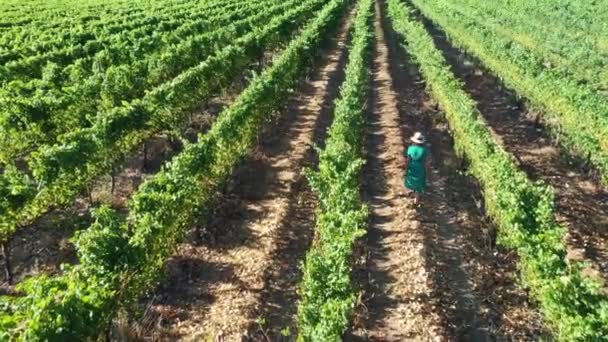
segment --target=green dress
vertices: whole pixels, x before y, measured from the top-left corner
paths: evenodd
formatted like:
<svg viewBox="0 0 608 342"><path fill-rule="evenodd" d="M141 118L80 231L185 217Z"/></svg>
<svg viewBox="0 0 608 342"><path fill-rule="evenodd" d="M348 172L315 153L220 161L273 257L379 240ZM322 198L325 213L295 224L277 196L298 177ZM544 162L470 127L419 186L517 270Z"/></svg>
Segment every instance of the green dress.
<svg viewBox="0 0 608 342"><path fill-rule="evenodd" d="M406 171L405 180L405 185L407 188L416 192L424 192L426 185L426 170L425 163L428 152L427 148L425 146L417 145L411 145L407 150L405 157L409 159L408 168Z"/></svg>

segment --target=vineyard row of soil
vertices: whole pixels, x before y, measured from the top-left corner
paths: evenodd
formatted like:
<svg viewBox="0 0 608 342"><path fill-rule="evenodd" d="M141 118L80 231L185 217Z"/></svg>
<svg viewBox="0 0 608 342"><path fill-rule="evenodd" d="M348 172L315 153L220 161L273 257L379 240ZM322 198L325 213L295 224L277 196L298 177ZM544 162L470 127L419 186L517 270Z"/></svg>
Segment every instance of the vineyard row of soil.
<svg viewBox="0 0 608 342"><path fill-rule="evenodd" d="M607 46L597 22L608 12L589 17L596 5L555 7L513 2L509 10L478 0L464 0L461 5L445 0L166 0L159 2L112 0L102 4L88 0L7 2L0 6L0 260L0 341L175 341L608 341L608 100L602 66ZM427 191L418 205L404 186L404 154L415 131L425 133L431 158ZM583 42L561 22L545 38L536 19L549 15L595 29Z"/></svg>

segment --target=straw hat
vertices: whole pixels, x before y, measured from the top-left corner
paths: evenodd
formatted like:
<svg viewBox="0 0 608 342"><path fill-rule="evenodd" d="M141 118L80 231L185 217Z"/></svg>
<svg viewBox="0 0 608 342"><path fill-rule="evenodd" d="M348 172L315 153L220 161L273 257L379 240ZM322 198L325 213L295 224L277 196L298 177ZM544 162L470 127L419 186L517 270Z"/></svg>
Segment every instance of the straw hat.
<svg viewBox="0 0 608 342"><path fill-rule="evenodd" d="M413 142L418 144L422 144L425 143L425 139L424 135L420 132L417 132L409 139Z"/></svg>

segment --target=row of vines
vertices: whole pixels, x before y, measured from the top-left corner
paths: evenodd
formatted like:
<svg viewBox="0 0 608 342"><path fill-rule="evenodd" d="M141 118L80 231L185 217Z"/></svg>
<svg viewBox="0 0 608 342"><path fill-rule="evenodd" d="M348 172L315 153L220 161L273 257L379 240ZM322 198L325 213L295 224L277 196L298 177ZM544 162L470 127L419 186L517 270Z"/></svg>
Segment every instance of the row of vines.
<svg viewBox="0 0 608 342"><path fill-rule="evenodd" d="M490 69L519 94L531 101L532 104L542 109L547 122L562 144L573 151L575 155L585 156L589 162L597 168L601 174L604 184L608 184L608 115L608 98L592 85L583 83L562 69L556 68L547 68L545 60L517 41L481 25L475 20L456 11L452 11L448 1L439 0L433 1L424 1L414 0L413 2L424 14L443 28L455 44L476 56Z"/></svg>
<svg viewBox="0 0 608 342"><path fill-rule="evenodd" d="M374 0L361 0L355 20L345 80L341 88L340 99L335 103L334 120L329 130L325 148L319 152L319 171L307 170L308 178L314 191L318 194L319 202L315 244L308 253L303 268L304 272L298 316L300 335L305 341L339 341L349 326L351 315L356 303L357 293L356 288L352 282L352 267L351 262L356 239L365 234L367 221L368 211L360 196L360 172L364 164L363 148L366 104L370 72L369 68L373 33L372 25Z"/></svg>
<svg viewBox="0 0 608 342"><path fill-rule="evenodd" d="M606 7L599 4L587 3L581 6L574 1L566 0L552 3L517 1L509 2L505 7L478 0L468 0L457 4L445 3L446 8L491 31L522 46L544 62L545 68L554 68L598 89L608 90L608 74L606 62L608 55L608 46L604 46L606 39L606 28L601 25L606 19Z"/></svg>
<svg viewBox="0 0 608 342"><path fill-rule="evenodd" d="M15 298L3 298L1 305L0 326L4 339L12 336L25 341L62 340L77 340L87 337L94 337L106 330L112 318L121 307L127 306L154 286L166 261L195 219L204 213L218 186L224 182L234 168L248 153L255 144L260 127L276 111L280 109L288 95L306 72L320 46L342 17L350 1L333 0L323 6L316 16L273 62L272 66L253 78L249 85L231 105L221 113L209 132L200 136L198 142L189 145L157 174L142 185L130 201L128 217L124 218L109 207L102 207L96 210L94 224L77 235L75 239L80 261L78 265L65 268L63 274L55 277L42 276L25 281L18 286L27 295ZM311 6L311 2L305 2L303 6Z"/></svg>
<svg viewBox="0 0 608 342"><path fill-rule="evenodd" d="M184 31L159 28L155 39L150 40L147 35L141 36L143 46L133 49L116 41L89 59L80 59L70 62L66 68L53 61L41 61L40 65L26 67L27 76L19 72L7 71L3 78L7 80L16 79L1 88L4 101L3 111L0 115L0 126L6 133L0 141L2 152L0 162L6 163L15 158L25 158L43 144L54 144L68 132L93 125L97 118L126 102L139 98L180 74L247 32L257 27L271 16L284 10L286 6L271 6L279 1L262 1L237 6L229 5L218 11L203 11L204 19L195 21L196 26Z"/></svg>
<svg viewBox="0 0 608 342"><path fill-rule="evenodd" d="M54 207L68 205L97 178L110 172L149 138L164 131L174 135L188 113L205 101L218 94L232 84L234 79L248 70L250 65L259 60L265 51L279 47L287 41L297 29L319 9L323 0L308 0L300 4L288 2L292 7L268 21L259 21L248 33L224 34L217 38L212 38L198 56L202 61L147 92L144 96L97 114L92 125L73 130L61 136L58 143L42 145L28 157L27 172L9 164L0 176L0 242L6 242L21 228L32 222ZM262 16L267 20L271 14L276 14L277 8L270 6L254 17ZM233 26L227 26L228 32L234 32ZM261 5L275 2L271 0Z"/></svg>
<svg viewBox="0 0 608 342"><path fill-rule="evenodd" d="M161 281L165 265L194 224L211 213L215 198L236 168L257 145L260 131L285 105L288 97L306 76L324 43L336 30L353 2L357 2L345 73L324 148L319 148L319 168L304 170L318 201L314 241L303 262L297 313L299 341L339 341L345 338L360 294L352 273L357 240L365 235L370 211L361 197L361 171L365 163L365 130L371 72L375 0L168 0L163 4L140 1L111 0L101 5L88 0L68 0L63 4L31 0L41 8L37 14L8 0L0 12L0 168L0 243L9 272L7 247L15 235L56 208L71 206L103 176L111 175L152 138L162 135L179 142L181 151L139 186L123 211L105 204L93 209L93 224L72 236L79 262L63 266L58 275L38 274L20 282L12 294L0 297L0 341L60 341L95 340L110 332L114 320L132 308ZM475 104L453 72L418 16L419 12L444 28L454 43L476 56L518 93L543 110L547 122L565 146L587 157L608 184L608 98L599 90L607 84L600 71L608 45L600 35L567 46L560 37L573 34L562 24L544 41L531 20L553 11L545 5L512 1L513 11L478 0L464 0L461 6L446 0L388 0L388 17L401 42L420 69L430 94L446 115L459 156L468 161L468 171L481 185L488 215L499 228L498 243L517 253L521 284L534 299L556 338L566 341L608 341L608 299L600 281L584 272L585 264L567 259L564 229L556 220L553 190L545 184L531 181L492 133ZM189 140L183 133L193 112L231 88L242 78L245 89L214 118L210 129ZM575 5L557 12L567 21L588 20L600 31L605 29ZM514 9L530 12L518 18Z"/></svg>
<svg viewBox="0 0 608 342"><path fill-rule="evenodd" d="M511 155L506 152L492 134L481 117L474 102L464 90L423 25L411 16L412 8L398 0L389 0L389 15L396 31L403 37L406 47L418 63L431 94L445 113L453 133L458 153L470 162L469 172L480 182L485 196L486 206L489 214L499 227L499 243L517 252L524 285L539 304L540 309L560 340L569 341L603 341L608 335L608 299L601 291L599 282L582 274L583 265L567 261L564 240L565 229L556 223L552 190L543 184L531 182L523 171L519 170ZM426 2L420 7L432 7Z"/></svg>

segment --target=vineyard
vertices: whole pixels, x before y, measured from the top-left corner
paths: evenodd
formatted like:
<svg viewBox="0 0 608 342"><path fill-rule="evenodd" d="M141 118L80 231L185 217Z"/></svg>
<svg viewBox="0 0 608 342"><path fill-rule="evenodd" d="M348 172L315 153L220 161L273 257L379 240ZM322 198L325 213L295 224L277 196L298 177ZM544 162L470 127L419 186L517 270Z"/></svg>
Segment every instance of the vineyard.
<svg viewBox="0 0 608 342"><path fill-rule="evenodd" d="M505 2L500 5L480 0L233 0L92 1L88 0L1 0L0 13L0 341L608 341L608 26L608 7L603 1ZM429 152L425 190L420 203L405 189L406 153L415 132L423 132Z"/></svg>

